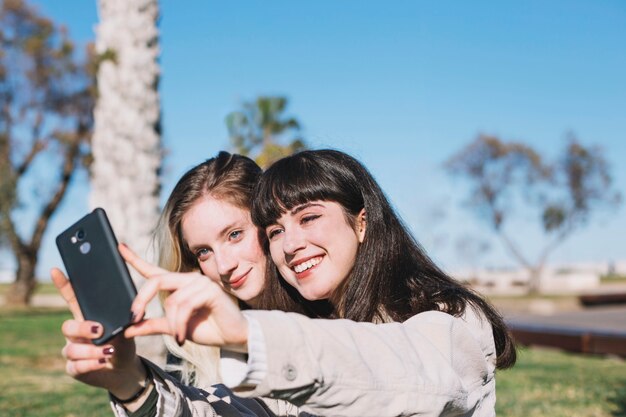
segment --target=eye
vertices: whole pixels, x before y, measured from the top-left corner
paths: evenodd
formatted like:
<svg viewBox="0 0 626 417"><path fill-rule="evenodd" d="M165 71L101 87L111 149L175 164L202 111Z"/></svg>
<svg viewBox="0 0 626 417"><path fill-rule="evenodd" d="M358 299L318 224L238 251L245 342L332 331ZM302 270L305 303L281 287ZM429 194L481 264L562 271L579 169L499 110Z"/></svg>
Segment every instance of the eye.
<svg viewBox="0 0 626 417"><path fill-rule="evenodd" d="M241 230L235 230L230 233L228 237L229 240L236 240L240 239L243 233L243 231Z"/></svg>
<svg viewBox="0 0 626 417"><path fill-rule="evenodd" d="M306 215L301 218L301 223L304 224L309 223L315 220L320 217L322 216L320 215Z"/></svg>
<svg viewBox="0 0 626 417"><path fill-rule="evenodd" d="M267 232L266 232L269 239L271 240L280 234L283 233L284 230L283 229L279 227L274 227L276 228L268 229Z"/></svg>
<svg viewBox="0 0 626 417"><path fill-rule="evenodd" d="M212 252L210 249L206 248L199 248L195 253L195 255L198 260L198 261L202 262L208 259Z"/></svg>

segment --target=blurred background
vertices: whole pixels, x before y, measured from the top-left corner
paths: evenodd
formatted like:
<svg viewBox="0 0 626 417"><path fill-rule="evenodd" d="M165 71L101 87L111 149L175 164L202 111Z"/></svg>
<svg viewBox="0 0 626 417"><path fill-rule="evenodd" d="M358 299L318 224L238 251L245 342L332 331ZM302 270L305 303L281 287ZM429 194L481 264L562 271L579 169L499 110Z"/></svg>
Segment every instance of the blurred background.
<svg viewBox="0 0 626 417"><path fill-rule="evenodd" d="M534 349L522 350L517 367L498 376L498 414L526 416L626 416L626 306L626 209L623 202L626 185L626 2L569 0L509 2L477 1L392 1L238 2L151 0L0 0L0 301L0 364L8 366L7 384L0 386L0 409L13 415L70 416L78 409L90 415L108 415L106 394L70 380L62 371L60 323L69 316L48 278L50 268L62 264L54 243L55 236L96 206L105 207L118 237L146 257L151 258L151 234L161 208L178 179L188 169L223 150L247 154L265 167L277 158L302 149L335 148L355 156L369 168L419 242L443 269L487 295L501 309L520 344L556 347L586 355L573 355Z"/></svg>
<svg viewBox="0 0 626 417"><path fill-rule="evenodd" d="M136 217L115 223L113 227L145 234L149 228L135 225L155 218L140 211L127 210L142 196L109 190L125 186L124 175L150 179L127 187L143 187L162 204L178 178L189 168L223 149L237 151L236 136L255 136L241 126L228 127L227 118L258 109L258 99L282 99L282 107L273 114L277 120L296 123L271 138L286 149L297 139L310 149L332 147L353 154L370 169L419 241L445 269L467 279L482 270L525 269L543 264L560 268L582 267L603 273L626 272L623 234L626 229L626 212L619 202L626 180L626 168L621 160L626 156L626 102L625 5L622 1L486 2L397 1L391 4L369 1L285 3L160 2L160 10L146 14L158 31L145 30L154 50L146 55L139 49L129 51L145 80L107 81L105 66L117 60L111 44L132 43L131 33L114 28L115 18L98 17L98 3L34 0L26 4L37 14L48 19L74 43L74 61L86 60L85 46L95 43L92 60L100 61L100 88L120 88L148 101L114 95L95 120L96 138L101 144L118 137L132 144L132 118L122 106L154 106L146 123L152 124L150 153L162 148L162 160L145 164L133 146L104 149L101 160L114 158L106 152L128 154L120 166L139 165L128 173L112 168L99 168L91 148L93 121L87 121L81 152L96 163L79 164L42 234L35 273L38 280L47 281L49 268L61 263L53 242L56 235L96 205L105 205L115 199L124 199L121 217ZM18 184L9 212L18 234L27 242L60 176L59 150L50 145L36 156ZM11 161L14 168L27 158L34 139L27 117L11 134ZM573 179L563 167L568 154L573 159L572 143L587 154L570 171L586 167L588 180L579 189L587 200L581 203L567 190ZM18 264L7 238L0 257L2 280L10 281ZM530 184L529 155L538 156L546 169L560 172ZM500 199L490 206L479 191L487 182ZM40 133L43 138L62 116L49 113ZM546 212L556 207L558 223L546 228ZM486 168L479 178L470 172L477 157ZM158 96L142 92L140 83L158 87ZM515 255L501 234L514 241ZM6 69L24 71L7 60ZM258 156L258 146L249 152Z"/></svg>

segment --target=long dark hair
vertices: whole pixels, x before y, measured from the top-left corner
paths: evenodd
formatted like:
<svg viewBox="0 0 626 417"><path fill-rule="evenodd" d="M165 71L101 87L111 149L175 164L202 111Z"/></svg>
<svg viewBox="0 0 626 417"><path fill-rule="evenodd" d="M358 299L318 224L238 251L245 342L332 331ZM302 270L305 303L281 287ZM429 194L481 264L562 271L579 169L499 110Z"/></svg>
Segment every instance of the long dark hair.
<svg viewBox="0 0 626 417"><path fill-rule="evenodd" d="M353 225L359 212L365 208L366 224L365 237L358 251L353 269L341 288L332 311L327 313L329 317L341 317L357 321L375 322L389 318L394 321L404 321L421 312L428 311L441 311L456 316L463 315L468 304L482 312L492 325L497 353L497 368L506 368L512 366L516 359L515 347L511 336L501 316L488 302L471 290L450 277L437 267L409 232L391 207L383 192L367 169L353 157L335 150L317 150L301 152L277 161L261 177L255 188L252 206L252 221L263 230L268 226L275 223L282 214L296 206L315 200L332 201L341 205L349 222ZM263 249L269 250L266 242Z"/></svg>

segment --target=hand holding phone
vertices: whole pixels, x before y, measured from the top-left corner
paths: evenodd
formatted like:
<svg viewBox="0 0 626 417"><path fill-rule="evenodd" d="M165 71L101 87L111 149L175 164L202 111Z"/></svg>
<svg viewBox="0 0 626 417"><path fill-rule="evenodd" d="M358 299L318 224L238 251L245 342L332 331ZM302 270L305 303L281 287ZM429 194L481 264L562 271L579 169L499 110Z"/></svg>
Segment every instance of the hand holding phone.
<svg viewBox="0 0 626 417"><path fill-rule="evenodd" d="M132 322L131 306L137 292L127 267L117 248L117 241L104 210L97 208L88 214L57 236L56 242L79 305L84 318L101 323L104 328L103 336L92 341L98 345L103 344L122 331Z"/></svg>

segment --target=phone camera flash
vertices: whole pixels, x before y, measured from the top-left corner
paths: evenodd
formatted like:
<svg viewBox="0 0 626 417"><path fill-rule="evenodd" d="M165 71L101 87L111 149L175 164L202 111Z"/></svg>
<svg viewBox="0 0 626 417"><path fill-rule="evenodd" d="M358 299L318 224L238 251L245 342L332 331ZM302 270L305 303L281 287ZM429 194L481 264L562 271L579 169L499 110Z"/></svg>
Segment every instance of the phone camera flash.
<svg viewBox="0 0 626 417"><path fill-rule="evenodd" d="M79 248L81 253L84 254L86 254L90 252L91 246L89 242L85 242L81 244Z"/></svg>

